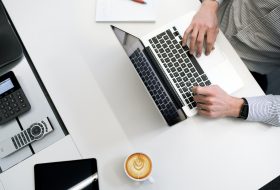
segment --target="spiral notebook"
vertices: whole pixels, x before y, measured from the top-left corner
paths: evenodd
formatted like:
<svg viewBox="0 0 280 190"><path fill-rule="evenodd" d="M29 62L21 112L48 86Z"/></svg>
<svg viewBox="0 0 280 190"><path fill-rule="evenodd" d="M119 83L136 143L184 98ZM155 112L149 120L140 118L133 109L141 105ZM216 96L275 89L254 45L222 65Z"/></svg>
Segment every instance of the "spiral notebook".
<svg viewBox="0 0 280 190"><path fill-rule="evenodd" d="M156 0L145 0L146 4L142 4L134 2L131 0L97 0L96 9L96 22L155 22L156 18Z"/></svg>

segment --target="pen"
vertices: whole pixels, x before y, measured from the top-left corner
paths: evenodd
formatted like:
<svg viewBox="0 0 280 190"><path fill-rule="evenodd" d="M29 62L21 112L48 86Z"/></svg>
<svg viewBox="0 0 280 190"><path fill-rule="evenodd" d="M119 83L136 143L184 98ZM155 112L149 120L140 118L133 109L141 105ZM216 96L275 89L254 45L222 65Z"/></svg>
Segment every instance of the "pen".
<svg viewBox="0 0 280 190"><path fill-rule="evenodd" d="M146 4L147 3L143 0L131 0L134 2L142 4Z"/></svg>

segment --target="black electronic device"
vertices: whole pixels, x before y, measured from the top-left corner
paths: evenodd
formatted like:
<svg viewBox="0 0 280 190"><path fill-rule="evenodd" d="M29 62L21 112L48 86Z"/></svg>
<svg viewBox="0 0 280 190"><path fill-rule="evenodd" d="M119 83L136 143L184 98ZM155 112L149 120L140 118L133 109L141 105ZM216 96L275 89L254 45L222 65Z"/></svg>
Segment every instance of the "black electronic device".
<svg viewBox="0 0 280 190"><path fill-rule="evenodd" d="M30 144L41 139L46 135L53 131L54 130L50 122L48 117L45 118L35 123L34 123L28 128L0 142L0 158L3 158L13 153Z"/></svg>
<svg viewBox="0 0 280 190"><path fill-rule="evenodd" d="M9 72L1 76L0 77L0 124L3 124L26 112L31 109L31 106L24 93L22 89L13 72L9 70Z"/></svg>
<svg viewBox="0 0 280 190"><path fill-rule="evenodd" d="M280 188L280 176L277 177L265 185L258 190L279 190Z"/></svg>
<svg viewBox="0 0 280 190"><path fill-rule="evenodd" d="M35 178L35 190L67 190L76 190L80 189L87 190L99 190L98 179L97 162L95 158L86 159L67 161L48 163L36 164L34 168Z"/></svg>
<svg viewBox="0 0 280 190"><path fill-rule="evenodd" d="M17 37L11 25L10 24L3 5L1 1L0 2L0 68L12 62L17 60L22 57L23 53L23 51L20 42Z"/></svg>

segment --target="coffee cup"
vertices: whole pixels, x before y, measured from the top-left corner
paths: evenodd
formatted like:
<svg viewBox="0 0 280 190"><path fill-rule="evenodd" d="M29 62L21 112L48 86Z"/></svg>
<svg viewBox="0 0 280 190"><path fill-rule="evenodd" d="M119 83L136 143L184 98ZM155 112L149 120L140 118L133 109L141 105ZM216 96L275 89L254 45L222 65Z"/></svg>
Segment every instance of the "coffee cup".
<svg viewBox="0 0 280 190"><path fill-rule="evenodd" d="M134 181L140 182L148 180L149 182L154 183L154 181L152 177L151 178L152 168L152 161L150 157L146 154L140 152L136 152L128 156L125 160L124 165L124 169L127 176Z"/></svg>

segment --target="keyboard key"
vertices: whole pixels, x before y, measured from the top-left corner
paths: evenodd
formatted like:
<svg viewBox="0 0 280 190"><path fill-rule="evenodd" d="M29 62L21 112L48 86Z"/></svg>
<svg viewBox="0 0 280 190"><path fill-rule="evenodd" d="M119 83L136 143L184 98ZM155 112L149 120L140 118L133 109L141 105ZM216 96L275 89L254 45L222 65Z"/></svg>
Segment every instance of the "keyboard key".
<svg viewBox="0 0 280 190"><path fill-rule="evenodd" d="M177 31L173 33L175 37L176 36L180 36L179 35L178 31Z"/></svg>
<svg viewBox="0 0 280 190"><path fill-rule="evenodd" d="M181 50L182 46L179 44L178 43L175 47L179 50ZM183 51L182 52L183 54Z"/></svg>
<svg viewBox="0 0 280 190"><path fill-rule="evenodd" d="M166 31L166 32L169 37L171 40L175 39L175 38L171 31L169 30Z"/></svg>
<svg viewBox="0 0 280 190"><path fill-rule="evenodd" d="M204 87L206 85L202 82L200 82L199 85L200 86Z"/></svg>
<svg viewBox="0 0 280 190"><path fill-rule="evenodd" d="M182 80L182 79L183 78L179 77L175 79L179 82L183 81Z"/></svg>
<svg viewBox="0 0 280 190"><path fill-rule="evenodd" d="M194 108L195 107L197 106L196 102L192 102L191 104Z"/></svg>
<svg viewBox="0 0 280 190"><path fill-rule="evenodd" d="M199 74L200 75L204 73L204 72L197 61L196 60L194 56L189 54L189 53L188 51L188 55L190 59L193 64L193 65L196 69Z"/></svg>
<svg viewBox="0 0 280 190"><path fill-rule="evenodd" d="M182 71L180 74L181 77L184 77L185 75L184 71L183 73Z"/></svg>
<svg viewBox="0 0 280 190"><path fill-rule="evenodd" d="M152 37L152 41L156 44L158 43L158 41L155 36L153 39Z"/></svg>
<svg viewBox="0 0 280 190"><path fill-rule="evenodd" d="M211 83L208 79L205 83L207 87L208 86L212 84Z"/></svg>
<svg viewBox="0 0 280 190"><path fill-rule="evenodd" d="M163 33L162 33L158 35L157 36L158 39L163 38L161 37L165 34Z"/></svg>
<svg viewBox="0 0 280 190"><path fill-rule="evenodd" d="M184 59L185 63L189 63L191 61L187 58ZM184 54L183 53L183 55L184 55Z"/></svg>
<svg viewBox="0 0 280 190"><path fill-rule="evenodd" d="M177 70L179 73L183 71L181 67L178 67Z"/></svg>
<svg viewBox="0 0 280 190"><path fill-rule="evenodd" d="M207 81L208 79L206 75L204 73L201 77L203 81Z"/></svg>
<svg viewBox="0 0 280 190"><path fill-rule="evenodd" d="M196 81L194 80L196 79L192 78L190 79L191 83L194 83Z"/></svg>

